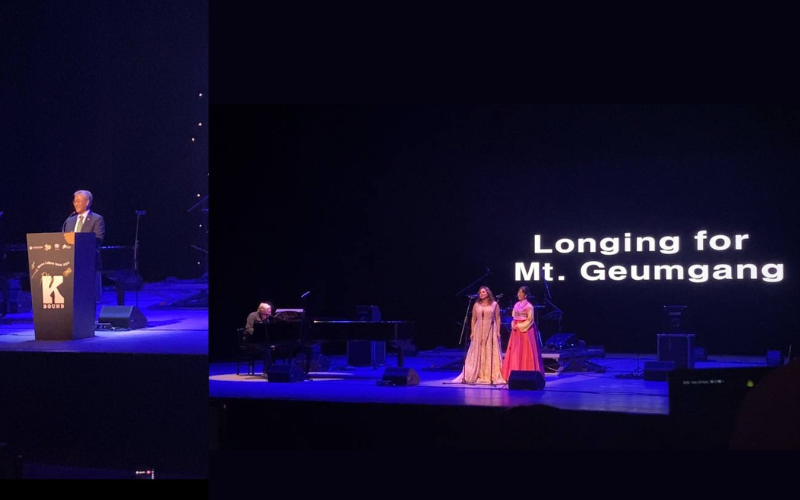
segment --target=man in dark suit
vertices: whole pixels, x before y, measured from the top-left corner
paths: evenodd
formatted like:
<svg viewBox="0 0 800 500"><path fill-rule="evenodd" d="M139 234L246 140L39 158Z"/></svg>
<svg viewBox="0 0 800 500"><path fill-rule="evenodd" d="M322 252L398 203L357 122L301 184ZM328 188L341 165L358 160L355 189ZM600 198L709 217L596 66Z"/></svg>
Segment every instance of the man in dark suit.
<svg viewBox="0 0 800 500"><path fill-rule="evenodd" d="M67 218L62 227L62 232L91 232L95 233L96 239L96 269L97 273L96 286L96 298L99 303L102 290L102 285L100 272L102 268L100 254L100 250L105 234L105 229L104 218L90 209L93 199L91 192L84 190L79 190L74 193L73 202L74 212Z"/></svg>

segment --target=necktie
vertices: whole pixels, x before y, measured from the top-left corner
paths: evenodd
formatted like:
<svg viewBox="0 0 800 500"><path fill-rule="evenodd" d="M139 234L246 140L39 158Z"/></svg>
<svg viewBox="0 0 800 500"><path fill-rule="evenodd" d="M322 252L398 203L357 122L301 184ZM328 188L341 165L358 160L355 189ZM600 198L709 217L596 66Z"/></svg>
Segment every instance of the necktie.
<svg viewBox="0 0 800 500"><path fill-rule="evenodd" d="M84 216L80 216L76 227L75 232L81 232L82 226L83 226Z"/></svg>

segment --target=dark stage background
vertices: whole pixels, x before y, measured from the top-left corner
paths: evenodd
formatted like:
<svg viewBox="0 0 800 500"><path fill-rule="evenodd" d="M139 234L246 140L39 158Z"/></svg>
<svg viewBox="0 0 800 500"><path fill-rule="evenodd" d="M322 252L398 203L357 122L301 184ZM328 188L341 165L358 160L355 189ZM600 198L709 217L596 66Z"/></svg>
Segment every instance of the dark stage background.
<svg viewBox="0 0 800 500"><path fill-rule="evenodd" d="M208 89L208 1L157 2L133 1L63 3L46 1L4 2L0 7L2 19L0 63L5 71L0 83L0 213L0 244L24 244L26 232L58 232L72 209L72 192L86 188L95 195L92 209L106 217L106 245L133 245L136 238L136 210L146 211L139 224L139 270L145 280L154 281L168 277L191 278L202 276L206 266L205 255L191 246L208 249L203 210L187 211L208 193L207 93Z"/></svg>
<svg viewBox="0 0 800 500"><path fill-rule="evenodd" d="M212 106L211 164L221 183L215 184L215 197L225 200L215 215L214 266L220 268L212 315L211 356L218 359L233 355L232 332L263 299L277 308L303 307L300 295L309 290L308 311L311 317L352 319L357 304L379 305L383 319L416 321L415 343L420 349L457 346L468 299L457 292L492 271L464 293L476 293L480 284L489 285L506 308L515 300L514 262L551 262L568 278L550 283L551 300L562 312L561 330L613 352L656 352L656 335L665 329L663 305L686 305L682 324L710 354L764 354L767 349L798 349L798 192L798 110L797 106L709 105L297 106L216 106ZM695 283L688 281L585 281L577 273L582 262L597 260L607 265L690 264L784 264L784 279L777 283L749 279ZM636 236L681 236L681 251L675 255L648 253L534 255L532 241L540 233L550 249L559 238L621 237L627 232ZM712 235L750 234L742 251L695 252L693 234L704 229ZM541 321L544 339L559 330L556 321ZM538 303L546 291L541 281L529 283Z"/></svg>

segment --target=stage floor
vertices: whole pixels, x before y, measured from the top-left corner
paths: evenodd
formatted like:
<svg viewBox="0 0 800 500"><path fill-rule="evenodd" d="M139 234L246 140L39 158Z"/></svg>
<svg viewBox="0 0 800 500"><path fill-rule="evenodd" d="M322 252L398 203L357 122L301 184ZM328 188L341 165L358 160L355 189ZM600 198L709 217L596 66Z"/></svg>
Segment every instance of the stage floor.
<svg viewBox="0 0 800 500"><path fill-rule="evenodd" d="M128 306L137 305L147 320L147 327L131 330L95 330L94 337L65 341L36 341L35 336L32 312L7 314L0 319L0 351L107 352L122 353L172 354L208 355L208 308L165 308L182 296L191 296L209 285L195 284L193 288L178 282L173 285L164 282L144 285L140 293L126 291L124 304ZM101 302L97 304L95 319L99 318L103 306L117 306L117 293L111 288L103 290Z"/></svg>
<svg viewBox="0 0 800 500"><path fill-rule="evenodd" d="M221 399L249 399L425 405L512 407L522 405L543 404L566 410L612 412L649 415L668 415L669 402L667 382L643 380L644 363L658 360L657 354L613 354L600 352L600 356L590 357L559 373L547 373L543 390L509 390L507 385L469 385L451 382L459 374L464 354L463 350L439 349L419 352L416 356L404 356L403 366L414 369L421 379L418 386L379 386L385 368L397 366L397 356L387 354L386 363L376 367L348 367L346 356L329 356L330 368L324 372L310 372L305 381L292 383L270 383L259 375L245 375L246 365L242 364L242 375L237 375L237 365L234 361L209 364L209 397ZM707 360L695 362L695 370L716 368L757 367L766 366L766 358L760 357L709 355ZM260 362L256 367L257 372L261 370Z"/></svg>

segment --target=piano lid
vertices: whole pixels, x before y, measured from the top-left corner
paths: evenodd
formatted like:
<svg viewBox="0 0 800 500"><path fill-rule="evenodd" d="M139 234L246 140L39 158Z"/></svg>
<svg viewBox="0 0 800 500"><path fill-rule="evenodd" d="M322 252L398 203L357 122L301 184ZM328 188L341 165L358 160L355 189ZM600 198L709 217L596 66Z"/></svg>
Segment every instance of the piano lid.
<svg viewBox="0 0 800 500"><path fill-rule="evenodd" d="M414 321L359 321L337 320L314 320L310 326L310 340L317 341L344 341L361 340L384 341L395 341L401 339L411 339L413 335Z"/></svg>

